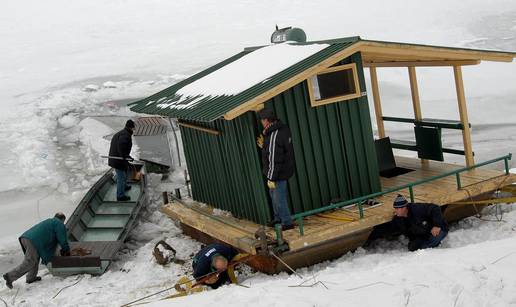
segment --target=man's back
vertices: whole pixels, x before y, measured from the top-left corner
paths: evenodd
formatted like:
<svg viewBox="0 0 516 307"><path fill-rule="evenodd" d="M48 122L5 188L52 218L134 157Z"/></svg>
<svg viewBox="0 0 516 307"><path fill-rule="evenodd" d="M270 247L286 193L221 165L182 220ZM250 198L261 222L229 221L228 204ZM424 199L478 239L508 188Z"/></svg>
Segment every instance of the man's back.
<svg viewBox="0 0 516 307"><path fill-rule="evenodd" d="M193 277L198 278L215 271L212 265L212 260L215 255L220 255L227 259L229 263L239 252L232 247L217 243L215 243L207 246L202 249L195 255L193 263L193 270L194 268ZM227 272L222 272L219 276L218 282L209 286L213 288L216 288L225 283L229 280Z"/></svg>
<svg viewBox="0 0 516 307"><path fill-rule="evenodd" d="M116 157L125 158L129 157L132 145L131 133L125 128L114 134L112 138L110 145L109 156ZM116 169L126 170L128 166L128 162L123 160L117 159L108 159L108 165Z"/></svg>
<svg viewBox="0 0 516 307"><path fill-rule="evenodd" d="M49 218L35 225L25 232L24 232L20 238L25 238L29 239L37 250L44 264L49 262L54 254L58 243L63 250L69 250L69 245L68 247L66 228L63 222L56 218Z"/></svg>
<svg viewBox="0 0 516 307"><path fill-rule="evenodd" d="M291 137L291 133L289 127L279 120L271 124L265 131L265 138L262 151L263 173L267 178L267 179L272 181L285 180L289 179L294 174L295 164L294 152Z"/></svg>

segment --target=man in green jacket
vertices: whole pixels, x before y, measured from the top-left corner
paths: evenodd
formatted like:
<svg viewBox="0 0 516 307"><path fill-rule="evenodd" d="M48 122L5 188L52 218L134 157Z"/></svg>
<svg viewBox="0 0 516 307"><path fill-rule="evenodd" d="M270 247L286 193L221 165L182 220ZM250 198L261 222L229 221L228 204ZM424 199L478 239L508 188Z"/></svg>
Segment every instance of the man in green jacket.
<svg viewBox="0 0 516 307"><path fill-rule="evenodd" d="M22 234L19 240L23 251L25 255L24 260L20 265L11 271L3 275L7 286L12 289L12 283L27 273L25 282L30 283L40 281L41 277L37 276L40 257L43 264L49 263L54 255L58 244L60 245L62 256L70 256L70 250L67 238L67 232L64 223L65 219L65 215L59 212L55 214L54 218L47 219L34 226Z"/></svg>

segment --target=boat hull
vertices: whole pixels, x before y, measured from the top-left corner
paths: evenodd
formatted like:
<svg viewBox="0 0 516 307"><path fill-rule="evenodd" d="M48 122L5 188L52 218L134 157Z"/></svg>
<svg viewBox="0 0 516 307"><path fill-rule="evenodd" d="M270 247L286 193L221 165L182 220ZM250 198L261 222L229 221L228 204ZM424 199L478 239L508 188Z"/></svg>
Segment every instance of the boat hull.
<svg viewBox="0 0 516 307"><path fill-rule="evenodd" d="M54 275L69 275L86 273L94 275L99 275L105 272L109 265L114 259L134 225L139 212L146 202L145 185L145 177L141 176L140 181L129 180L128 184L132 188L126 193L131 197L130 201L121 202L116 200L116 183L113 170L109 170L99 179L83 198L66 224L72 256L54 256L48 267L50 272ZM137 178L130 174L129 178Z"/></svg>

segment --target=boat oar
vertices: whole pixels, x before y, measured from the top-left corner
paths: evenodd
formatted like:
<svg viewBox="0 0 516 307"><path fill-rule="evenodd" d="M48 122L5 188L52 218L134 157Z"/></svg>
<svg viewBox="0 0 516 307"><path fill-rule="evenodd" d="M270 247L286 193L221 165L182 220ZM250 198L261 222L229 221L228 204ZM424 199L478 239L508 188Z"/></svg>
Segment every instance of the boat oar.
<svg viewBox="0 0 516 307"><path fill-rule="evenodd" d="M110 156L103 155L99 156L102 158L109 159L122 160L132 162L143 163L143 161L138 160L130 158L126 158L115 156Z"/></svg>

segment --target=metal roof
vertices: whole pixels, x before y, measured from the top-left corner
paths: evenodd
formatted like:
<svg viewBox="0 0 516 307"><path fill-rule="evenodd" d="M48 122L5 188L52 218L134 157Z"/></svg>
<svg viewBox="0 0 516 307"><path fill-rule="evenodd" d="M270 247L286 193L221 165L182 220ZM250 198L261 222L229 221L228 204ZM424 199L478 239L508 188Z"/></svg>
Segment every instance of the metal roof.
<svg viewBox="0 0 516 307"><path fill-rule="evenodd" d="M339 40L311 56L295 64L271 77L267 82L257 84L247 89L236 95L230 96L206 97L202 99L192 108L184 109L161 108L157 106L164 97L171 97L181 88L226 65L237 60L243 56L260 48L247 49L234 56L172 86L162 91L151 96L131 104L131 110L139 113L156 114L182 119L209 122L221 117L229 111L265 92L271 90L285 81L341 51L359 40L358 36ZM186 103L198 97L193 97L185 101ZM313 42L308 43L297 43L301 45L306 44L313 44Z"/></svg>
<svg viewBox="0 0 516 307"><path fill-rule="evenodd" d="M247 111L252 110L254 106L271 98L278 87L287 85L285 90L303 81L306 77L339 61L336 57L346 57L357 51L361 51L365 60L374 65L377 61L391 63L411 61L437 61L470 60L482 60L511 62L516 53L491 50L482 50L401 43L364 40L357 36L345 38L321 41L315 41L295 44L304 45L325 43L330 46L279 72L264 82L259 83L235 95L195 97L190 97L181 103L186 104L193 100L200 99L191 107L182 109L157 106L167 99L177 100L182 98L175 94L182 88L264 46L246 48L241 52L166 89L144 99L131 103L131 110L140 113L153 114L195 121L210 122L223 116L227 119L232 119ZM317 67L320 63L328 60L336 60L325 67ZM234 113L228 116L228 112Z"/></svg>

